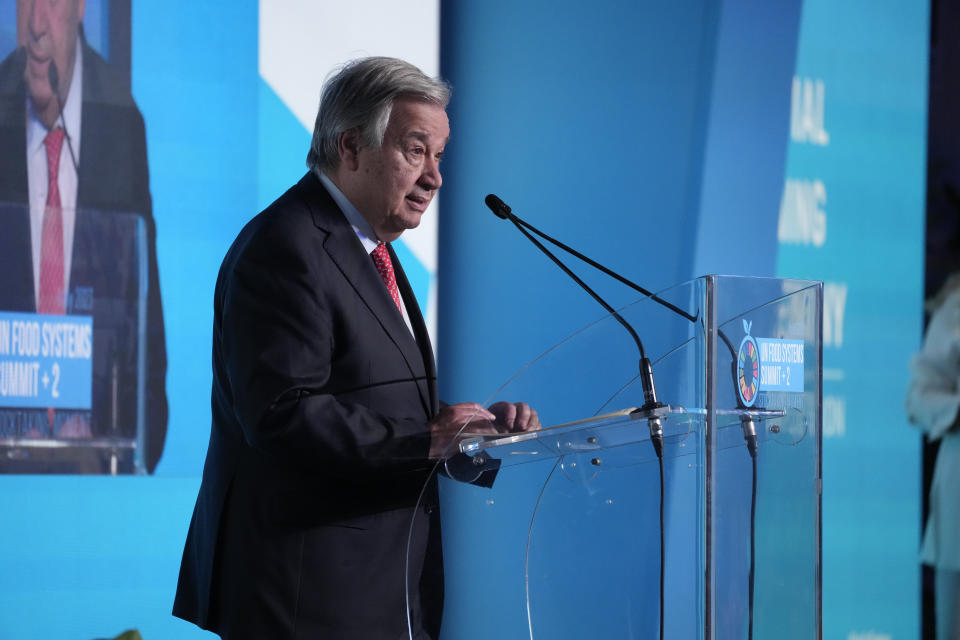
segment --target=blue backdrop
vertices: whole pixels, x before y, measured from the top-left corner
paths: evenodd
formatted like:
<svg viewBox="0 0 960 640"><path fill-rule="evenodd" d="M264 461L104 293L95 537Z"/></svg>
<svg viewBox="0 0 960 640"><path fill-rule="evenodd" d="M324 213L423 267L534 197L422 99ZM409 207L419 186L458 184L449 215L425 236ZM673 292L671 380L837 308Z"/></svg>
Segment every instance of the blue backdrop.
<svg viewBox="0 0 960 640"><path fill-rule="evenodd" d="M497 192L521 216L652 289L712 272L825 279L828 283L829 341L825 349L824 638L917 637L918 438L908 431L900 409L908 354L919 345L922 251L928 7L901 0L835 5L828 1L699 0L581 3L565 0L543 7L495 0L482 3L445 3L442 12L442 72L454 85L440 232L439 360L442 396L448 401L482 400L526 361L602 312L507 224L493 217L482 203L487 192ZM257 3L133 2L132 89L146 124L169 361L170 424L164 456L154 477L1 477L0 638L103 637L137 626L146 640L210 636L169 616L178 565L209 434L210 336L213 284L221 257L240 226L302 174L308 134L259 76ZM12 1L0 5L0 45L14 43ZM600 292L622 304L635 296L596 278Z"/></svg>
<svg viewBox="0 0 960 640"><path fill-rule="evenodd" d="M919 439L907 426L902 409L909 354L919 346L923 271L924 165L929 17L926 5L911 2L841 3L818 0L784 4L729 0L724 2L604 3L585 13L574 3L558 3L550 13L504 1L451 8L444 18L444 70L458 89L451 113L457 137L447 156L446 215L442 218L440 365L442 395L452 400L483 398L529 359L603 311L509 225L494 218L481 203L486 192L496 192L527 220L652 289L708 272L825 279L823 560L824 637L856 639L918 636ZM591 274L588 281L615 302L631 295Z"/></svg>

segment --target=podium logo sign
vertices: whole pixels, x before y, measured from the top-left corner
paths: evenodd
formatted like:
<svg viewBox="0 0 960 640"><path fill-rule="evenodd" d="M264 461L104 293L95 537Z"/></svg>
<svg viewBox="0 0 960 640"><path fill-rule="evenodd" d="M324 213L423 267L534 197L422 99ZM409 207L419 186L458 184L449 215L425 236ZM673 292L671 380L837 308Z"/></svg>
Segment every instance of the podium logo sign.
<svg viewBox="0 0 960 640"><path fill-rule="evenodd" d="M743 319L743 326L745 334L739 348L737 362L737 374L738 390L741 400L745 406L750 407L754 404L759 388L759 373L760 369L759 358L759 349L756 341L750 334L752 323Z"/></svg>
<svg viewBox="0 0 960 640"><path fill-rule="evenodd" d="M750 333L753 323L743 319L744 337L739 348L737 358L737 385L740 398L746 408L753 406L760 391L800 393L804 391L804 344L802 340L796 340L769 338L754 338Z"/></svg>
<svg viewBox="0 0 960 640"><path fill-rule="evenodd" d="M25 408L91 409L92 384L93 322L91 316L65 315L47 315L24 313L0 312L0 407Z"/></svg>

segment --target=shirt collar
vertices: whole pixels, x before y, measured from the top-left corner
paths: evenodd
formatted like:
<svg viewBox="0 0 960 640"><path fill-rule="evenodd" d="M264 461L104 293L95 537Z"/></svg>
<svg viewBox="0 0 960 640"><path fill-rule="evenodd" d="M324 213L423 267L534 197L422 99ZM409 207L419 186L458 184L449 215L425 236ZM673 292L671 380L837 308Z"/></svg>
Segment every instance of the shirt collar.
<svg viewBox="0 0 960 640"><path fill-rule="evenodd" d="M56 122L54 126L65 126L65 131L69 134L71 146L79 164L82 96L82 79L83 51L80 37L77 37L76 54L69 92L64 106L62 115ZM49 131L36 116L33 111L29 96L27 96L27 149L32 152L38 151L42 146Z"/></svg>
<svg viewBox="0 0 960 640"><path fill-rule="evenodd" d="M371 253L380 243L370 225L351 202L347 198L327 175L321 172L317 172L321 182L341 210L367 252Z"/></svg>

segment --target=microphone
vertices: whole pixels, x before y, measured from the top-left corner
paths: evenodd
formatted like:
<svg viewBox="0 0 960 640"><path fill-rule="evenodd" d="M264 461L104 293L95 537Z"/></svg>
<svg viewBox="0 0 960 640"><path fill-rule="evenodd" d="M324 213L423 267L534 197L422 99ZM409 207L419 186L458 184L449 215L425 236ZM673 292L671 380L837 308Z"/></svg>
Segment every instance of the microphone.
<svg viewBox="0 0 960 640"><path fill-rule="evenodd" d="M664 467L663 459L664 447L662 417L669 413L669 407L658 401L654 383L652 364L646 356L642 342L633 327L617 312L536 239L531 234L527 229L585 262L660 303L693 322L697 318L674 306L571 248L545 234L518 218L502 200L493 194L488 194L484 202L498 217L509 220L534 244L621 323L633 337L640 353L639 374L644 395L644 405L630 414L639 417L646 417L651 441L658 459L660 475L660 551L659 602L660 606L659 625L659 639L663 639L665 566Z"/></svg>
<svg viewBox="0 0 960 640"><path fill-rule="evenodd" d="M641 340L633 327L607 302L577 276L561 261L528 232L527 228L578 257L607 272L605 268L543 234L514 215L510 207L494 194L488 194L485 199L485 203L499 218L510 220L517 228L522 233L572 279L593 298L627 330L636 344L640 355L639 374L644 395L644 405L636 411L647 415L652 444L659 459L663 457L663 433L661 416L666 413L667 406L658 402L653 375L652 364L647 357ZM693 317L665 302L660 301L688 317ZM615 276L620 280L626 280L621 277ZM654 295L642 290L648 295Z"/></svg>
<svg viewBox="0 0 960 640"><path fill-rule="evenodd" d="M485 203L493 212L497 216L502 219L510 219L514 218L511 208L498 197L494 194L488 194L485 199Z"/></svg>
<svg viewBox="0 0 960 640"><path fill-rule="evenodd" d="M693 315L665 300L648 290L541 231L513 214L511 208L494 194L488 194L485 199L486 204L499 218L511 220L515 225L522 226L550 243L628 287L633 289L663 307L693 323L700 321L698 315ZM719 330L718 334L731 356L731 378L736 389L736 369L737 351L723 330ZM734 392L734 400L740 410L745 408L738 394Z"/></svg>
<svg viewBox="0 0 960 640"><path fill-rule="evenodd" d="M75 172L78 174L78 166L72 145L71 138L67 129L63 112L64 108L64 104L60 98L59 87L59 76L55 61L51 59L48 66L48 78L51 89L56 99L59 110L59 118L62 124L70 155Z"/></svg>
<svg viewBox="0 0 960 640"><path fill-rule="evenodd" d="M758 443L756 425L754 417L748 413L741 416L741 426L749 454L752 458L756 458L758 451Z"/></svg>
<svg viewBox="0 0 960 640"><path fill-rule="evenodd" d="M641 354L640 375L645 401L644 406L632 413L647 416L651 437L660 465L660 631L659 638L663 639L664 603L664 482L662 418L670 409L658 401L654 384L652 365L646 357L641 341L629 324L613 310L539 242L531 236L527 229L558 247L692 322L697 322L699 318L675 306L533 227L513 214L509 206L494 194L488 194L484 200L487 205L500 219L508 219L529 239L619 320L634 336ZM754 593L755 521L757 478L757 427L755 418L749 413L742 413L741 424L747 449L753 463L750 536L751 555L749 578L750 637L752 638ZM736 349L721 329L718 333L731 355L731 374L736 389ZM735 398L739 409L746 409L735 391Z"/></svg>

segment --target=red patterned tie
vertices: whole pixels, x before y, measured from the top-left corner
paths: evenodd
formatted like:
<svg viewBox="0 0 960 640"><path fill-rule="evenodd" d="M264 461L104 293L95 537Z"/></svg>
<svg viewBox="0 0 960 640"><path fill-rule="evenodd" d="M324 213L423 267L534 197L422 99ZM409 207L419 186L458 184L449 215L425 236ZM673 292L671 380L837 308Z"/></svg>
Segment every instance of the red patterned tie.
<svg viewBox="0 0 960 640"><path fill-rule="evenodd" d="M44 141L46 148L48 172L48 194L42 224L40 272L39 297L37 309L39 313L50 314L63 314L65 301L64 290L64 246L62 208L58 183L60 155L64 136L64 128L56 128L47 135Z"/></svg>
<svg viewBox="0 0 960 640"><path fill-rule="evenodd" d="M375 265L388 291L402 315L402 305L396 281L394 269L385 243L380 243L371 254Z"/></svg>

